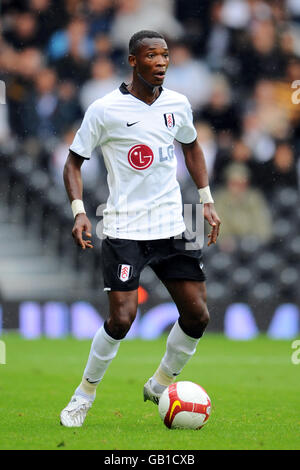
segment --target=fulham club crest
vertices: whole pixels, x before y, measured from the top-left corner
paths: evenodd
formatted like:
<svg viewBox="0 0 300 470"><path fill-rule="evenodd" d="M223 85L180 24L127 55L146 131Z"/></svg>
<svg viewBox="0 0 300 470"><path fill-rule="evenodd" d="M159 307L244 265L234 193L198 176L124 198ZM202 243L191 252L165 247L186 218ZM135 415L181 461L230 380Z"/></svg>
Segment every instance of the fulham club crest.
<svg viewBox="0 0 300 470"><path fill-rule="evenodd" d="M165 113L164 116L165 123L167 128L171 129L172 128L175 126L175 121L174 114L172 113Z"/></svg>
<svg viewBox="0 0 300 470"><path fill-rule="evenodd" d="M123 264L119 264L118 269L118 276L121 281L125 282L129 280L131 278L132 274L133 267L131 265Z"/></svg>

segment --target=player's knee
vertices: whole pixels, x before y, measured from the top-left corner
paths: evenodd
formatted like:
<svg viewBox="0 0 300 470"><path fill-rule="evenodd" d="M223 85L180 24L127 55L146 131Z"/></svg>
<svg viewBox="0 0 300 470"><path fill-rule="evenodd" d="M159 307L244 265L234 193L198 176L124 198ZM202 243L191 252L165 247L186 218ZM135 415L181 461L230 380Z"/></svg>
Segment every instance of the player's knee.
<svg viewBox="0 0 300 470"><path fill-rule="evenodd" d="M116 304L114 310L111 314L107 322L109 330L111 331L113 337L116 338L121 339L126 336L136 316L136 305L132 303L128 302L120 302L117 306Z"/></svg>
<svg viewBox="0 0 300 470"><path fill-rule="evenodd" d="M204 330L207 326L209 322L210 318L206 302L202 299L200 298L194 303L191 314L191 319L195 326L196 327Z"/></svg>
<svg viewBox="0 0 300 470"><path fill-rule="evenodd" d="M210 320L210 317L209 312L207 306L208 305L204 302L199 312L199 321L201 325L203 328L204 329L206 328Z"/></svg>
<svg viewBox="0 0 300 470"><path fill-rule="evenodd" d="M193 337L201 337L203 334L208 324L210 319L209 312L207 306L206 301L200 298L191 303L188 311L182 312L181 317L181 323L185 328L185 332L189 335Z"/></svg>

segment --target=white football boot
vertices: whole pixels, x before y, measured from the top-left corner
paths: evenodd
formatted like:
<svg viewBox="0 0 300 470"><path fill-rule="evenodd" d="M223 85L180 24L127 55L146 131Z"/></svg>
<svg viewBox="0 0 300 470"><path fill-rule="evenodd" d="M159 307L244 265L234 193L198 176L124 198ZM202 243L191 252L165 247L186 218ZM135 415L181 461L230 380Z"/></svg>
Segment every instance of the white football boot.
<svg viewBox="0 0 300 470"><path fill-rule="evenodd" d="M151 378L145 383L143 391L144 401L145 403L148 399L157 405L158 405L159 401L160 398L162 393L157 393L152 390L151 383Z"/></svg>
<svg viewBox="0 0 300 470"><path fill-rule="evenodd" d="M69 427L81 427L85 419L87 414L93 403L93 402L81 396L77 395L73 395L69 403L62 411L60 415L60 422L62 426Z"/></svg>

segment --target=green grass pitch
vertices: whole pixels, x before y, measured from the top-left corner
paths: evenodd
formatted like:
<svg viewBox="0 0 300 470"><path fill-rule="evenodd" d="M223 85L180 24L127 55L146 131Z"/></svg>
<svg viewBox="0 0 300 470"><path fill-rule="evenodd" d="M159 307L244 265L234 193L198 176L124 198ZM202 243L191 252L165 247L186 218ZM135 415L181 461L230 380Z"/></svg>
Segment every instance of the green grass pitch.
<svg viewBox="0 0 300 470"><path fill-rule="evenodd" d="M142 450L263 449L300 449L300 401L299 396L300 366L291 363L291 341L274 341L263 337L247 342L230 341L221 335L206 334L200 342L197 352L181 374L179 380L189 380L199 383L206 389L212 400L212 415L203 430L168 430L159 418L157 407L150 402L144 403L142 397L143 384L155 370L164 352L166 336L154 341L130 340L122 342L118 355L111 365L98 389L97 398L82 428L68 429L59 425L59 411L66 405L74 389L79 384L90 346L90 341L81 341L70 338L59 340L44 339L27 341L15 335L5 335L0 338L6 345L6 365L0 365L0 449L71 449Z"/></svg>

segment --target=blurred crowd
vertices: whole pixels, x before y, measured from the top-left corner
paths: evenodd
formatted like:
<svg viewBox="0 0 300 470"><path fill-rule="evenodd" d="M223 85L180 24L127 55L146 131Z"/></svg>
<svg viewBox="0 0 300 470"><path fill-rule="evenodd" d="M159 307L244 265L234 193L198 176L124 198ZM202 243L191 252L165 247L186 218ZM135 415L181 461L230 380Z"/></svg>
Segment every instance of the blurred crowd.
<svg viewBox="0 0 300 470"><path fill-rule="evenodd" d="M128 41L133 33L141 29L152 29L163 33L169 45L171 61L164 86L185 94L192 104L198 136L204 152L218 210L223 221L222 234L224 247L229 250L233 238L254 232L263 242L271 238L272 231L271 202L274 191L282 187L298 189L300 174L300 106L292 102L293 83L300 78L300 0L294 0L14 0L1 0L0 79L5 82L7 106L0 106L0 146L4 152L22 151L29 154L39 167L48 171L55 184L62 185L62 169L72 140L88 105L130 79L130 71L127 63ZM105 172L100 155L84 166L85 184L92 189ZM178 178L183 188L189 181L181 150L177 147Z"/></svg>

